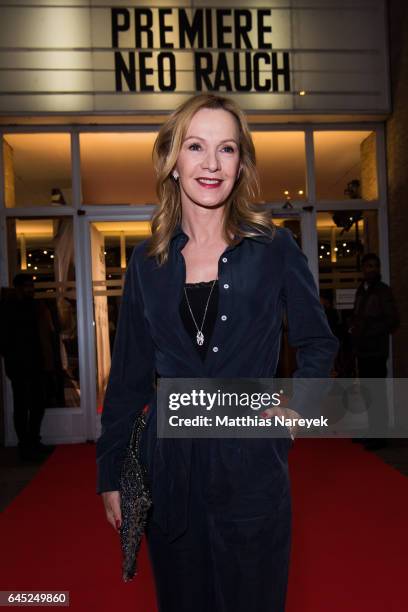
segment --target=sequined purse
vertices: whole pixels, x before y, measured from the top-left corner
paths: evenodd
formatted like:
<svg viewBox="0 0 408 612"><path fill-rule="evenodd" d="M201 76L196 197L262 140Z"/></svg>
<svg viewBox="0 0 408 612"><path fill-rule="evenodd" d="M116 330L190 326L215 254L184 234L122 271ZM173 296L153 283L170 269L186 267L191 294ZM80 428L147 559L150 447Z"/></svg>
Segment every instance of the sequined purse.
<svg viewBox="0 0 408 612"><path fill-rule="evenodd" d="M141 435L146 424L146 415L142 412L136 417L126 455L122 466L120 482L120 491L122 522L119 530L120 534L122 553L122 577L125 582L130 581L137 573L137 558L146 524L148 511L152 503L149 489L147 483L147 471L139 461Z"/></svg>

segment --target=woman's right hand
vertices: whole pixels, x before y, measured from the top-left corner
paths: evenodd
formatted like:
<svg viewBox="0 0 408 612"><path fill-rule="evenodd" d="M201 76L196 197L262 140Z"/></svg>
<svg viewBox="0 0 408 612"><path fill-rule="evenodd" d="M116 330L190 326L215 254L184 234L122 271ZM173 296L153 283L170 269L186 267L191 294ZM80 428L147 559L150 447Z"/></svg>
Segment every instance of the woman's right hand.
<svg viewBox="0 0 408 612"><path fill-rule="evenodd" d="M108 522L113 526L116 531L118 531L121 525L122 519L121 512L120 495L120 491L109 491L101 494L103 499L106 515Z"/></svg>

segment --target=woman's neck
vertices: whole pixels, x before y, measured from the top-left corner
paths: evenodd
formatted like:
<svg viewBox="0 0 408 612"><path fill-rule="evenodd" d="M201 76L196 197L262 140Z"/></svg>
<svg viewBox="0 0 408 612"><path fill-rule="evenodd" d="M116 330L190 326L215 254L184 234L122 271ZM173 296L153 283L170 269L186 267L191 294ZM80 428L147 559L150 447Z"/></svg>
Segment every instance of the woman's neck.
<svg viewBox="0 0 408 612"><path fill-rule="evenodd" d="M222 229L223 225L223 209L219 208L214 210L195 207L195 209L183 209L181 226L184 232L189 236L190 242L195 244L199 247L208 246L218 244L223 241Z"/></svg>

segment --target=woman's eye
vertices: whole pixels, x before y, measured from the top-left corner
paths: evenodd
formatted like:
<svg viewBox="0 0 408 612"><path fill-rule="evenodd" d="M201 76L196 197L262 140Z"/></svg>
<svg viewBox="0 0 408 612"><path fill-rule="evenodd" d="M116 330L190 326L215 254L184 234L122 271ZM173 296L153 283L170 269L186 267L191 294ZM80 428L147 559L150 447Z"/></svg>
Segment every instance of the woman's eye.
<svg viewBox="0 0 408 612"><path fill-rule="evenodd" d="M197 143L192 143L192 144L188 146L189 150L196 151L200 150L200 145Z"/></svg>
<svg viewBox="0 0 408 612"><path fill-rule="evenodd" d="M228 153L232 153L234 152L234 148L232 146L228 145L227 145L222 149L224 150Z"/></svg>

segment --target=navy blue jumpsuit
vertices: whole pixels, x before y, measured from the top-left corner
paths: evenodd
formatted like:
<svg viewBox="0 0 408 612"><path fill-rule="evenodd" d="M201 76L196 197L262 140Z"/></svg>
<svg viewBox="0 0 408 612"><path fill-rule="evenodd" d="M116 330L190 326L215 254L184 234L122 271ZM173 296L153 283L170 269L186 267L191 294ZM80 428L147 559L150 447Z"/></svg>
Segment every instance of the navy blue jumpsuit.
<svg viewBox="0 0 408 612"><path fill-rule="evenodd" d="M245 238L226 249L219 259L217 285L214 289L205 332L207 342L200 352L194 342L195 329L189 322L184 302L185 264L181 251L189 238L178 225L171 241L168 263L161 267L145 255L146 241L136 247L129 262L102 419L102 436L97 440L98 493L119 488L120 469L136 411L149 404L148 422L143 435L141 458L148 470L153 500L146 533L156 585L159 612L284 612L290 551L291 500L287 456L292 443L290 438L234 439L157 439L156 426L157 406L153 377L248 377L273 378L278 361L283 314L287 315L290 344L298 349L296 376L319 378L328 376L339 344L330 330L306 258L289 231L282 228L271 228L271 232ZM293 396L290 406L301 414L303 397ZM189 291L197 311L200 300Z"/></svg>

